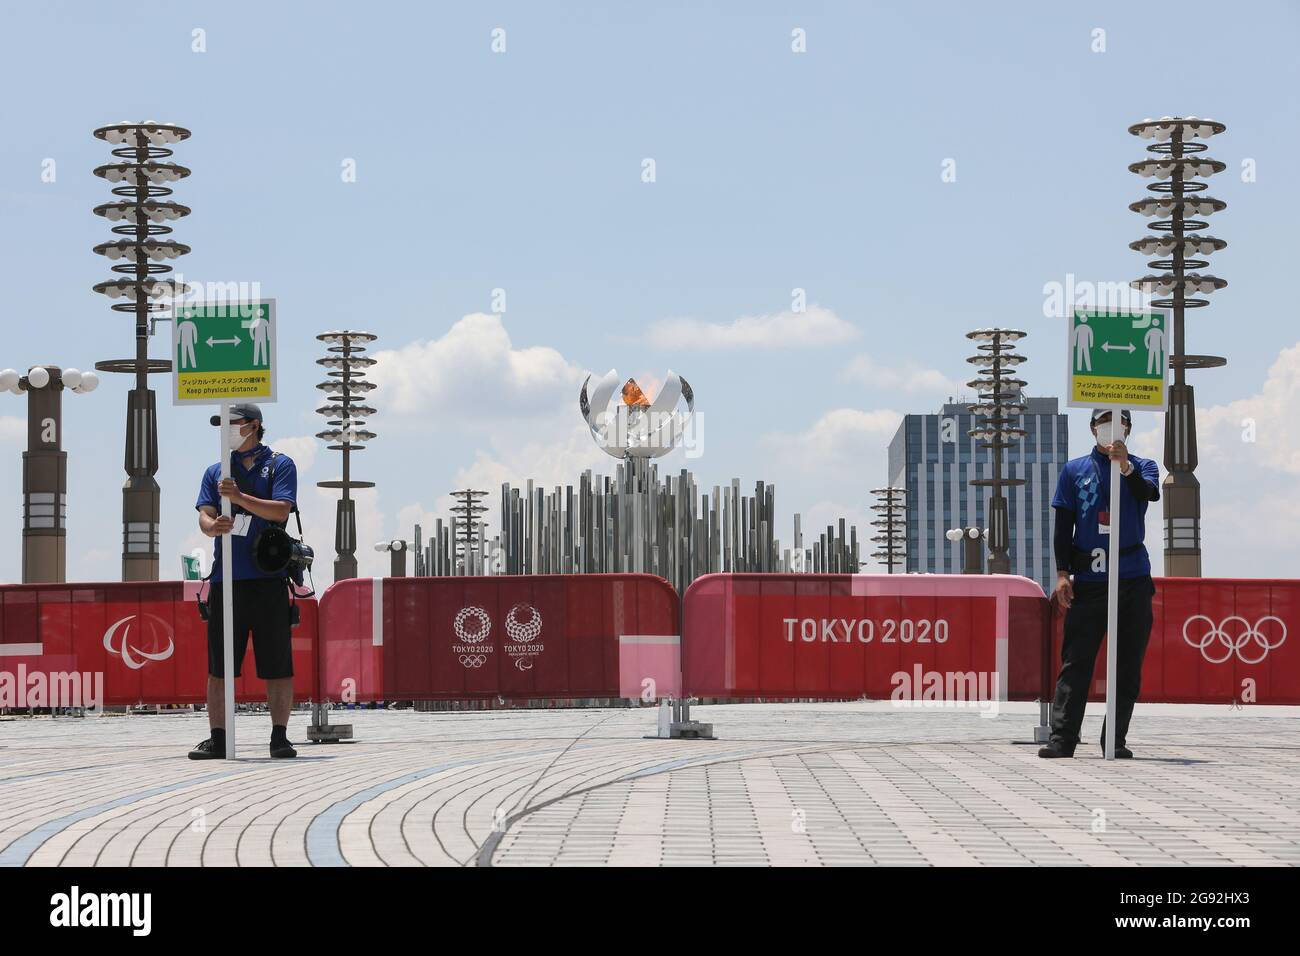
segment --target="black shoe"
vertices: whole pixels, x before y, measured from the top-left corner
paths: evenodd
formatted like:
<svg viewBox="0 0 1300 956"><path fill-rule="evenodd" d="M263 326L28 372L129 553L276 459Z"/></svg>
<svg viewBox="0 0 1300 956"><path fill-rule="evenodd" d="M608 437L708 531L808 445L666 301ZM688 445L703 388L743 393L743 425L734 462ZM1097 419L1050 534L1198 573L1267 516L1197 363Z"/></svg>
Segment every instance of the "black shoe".
<svg viewBox="0 0 1300 956"><path fill-rule="evenodd" d="M1133 752L1125 746L1120 744L1116 744L1115 751L1115 759L1133 759ZM1105 757L1105 739L1103 737L1100 743L1102 755Z"/></svg>
<svg viewBox="0 0 1300 956"><path fill-rule="evenodd" d="M295 758L298 754L289 741L287 739L279 742L273 740L270 744L269 750L271 758Z"/></svg>
<svg viewBox="0 0 1300 956"><path fill-rule="evenodd" d="M210 737L201 742L192 750L188 754L189 759L196 760L225 759L225 751L224 746L217 748Z"/></svg>
<svg viewBox="0 0 1300 956"><path fill-rule="evenodd" d="M1073 758L1075 747L1067 745L1057 740L1049 740L1048 745L1041 748L1038 752L1038 757L1043 758L1051 759L1058 758Z"/></svg>

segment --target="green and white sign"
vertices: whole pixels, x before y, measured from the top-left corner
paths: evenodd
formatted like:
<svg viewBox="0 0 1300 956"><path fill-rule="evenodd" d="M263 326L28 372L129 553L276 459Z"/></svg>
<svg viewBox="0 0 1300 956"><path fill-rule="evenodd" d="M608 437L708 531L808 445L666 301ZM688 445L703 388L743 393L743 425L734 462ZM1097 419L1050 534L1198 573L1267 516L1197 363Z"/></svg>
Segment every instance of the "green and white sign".
<svg viewBox="0 0 1300 956"><path fill-rule="evenodd" d="M173 323L173 404L217 404L242 401L265 402L275 401L276 320L274 299L250 303L182 304L176 305Z"/></svg>
<svg viewBox="0 0 1300 956"><path fill-rule="evenodd" d="M181 555L182 576L182 580L201 580L203 576L202 571L201 560L199 556L194 554Z"/></svg>
<svg viewBox="0 0 1300 956"><path fill-rule="evenodd" d="M1167 407L1166 373L1169 341L1168 314L1162 311L1098 311L1075 309L1071 313L1068 337L1068 405L1076 407L1110 407L1160 411Z"/></svg>

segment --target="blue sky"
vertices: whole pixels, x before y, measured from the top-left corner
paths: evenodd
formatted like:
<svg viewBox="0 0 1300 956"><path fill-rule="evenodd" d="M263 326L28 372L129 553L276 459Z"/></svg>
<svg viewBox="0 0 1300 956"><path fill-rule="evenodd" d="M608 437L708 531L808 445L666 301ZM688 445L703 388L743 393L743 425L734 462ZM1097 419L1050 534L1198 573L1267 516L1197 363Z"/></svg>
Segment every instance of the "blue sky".
<svg viewBox="0 0 1300 956"><path fill-rule="evenodd" d="M195 210L175 231L194 251L180 263L188 280L255 282L279 307L279 402L266 409L271 440L300 458L309 537L324 556L333 542L331 501L306 487L337 472L337 455L316 449L317 331L358 326L380 334L375 444L355 469L381 486L360 506L362 542L398 534L444 509L451 487L535 476L554 484L604 460L582 433L575 400L583 373L611 368L653 382L670 367L692 381L705 424L700 457L685 462L703 482L775 480L779 512L864 520L868 489L885 478L885 448L900 413L931 411L967 376L965 331L990 324L1023 327L1031 394L1062 394L1064 330L1042 313L1046 282L1130 280L1148 271L1126 244L1144 234L1144 221L1125 207L1146 192L1126 167L1146 154L1126 126L1145 117L1191 113L1227 123L1208 154L1228 164L1209 191L1229 204L1209 230L1230 243L1212 266L1230 285L1189 322L1189 350L1229 356L1229 367L1193 377L1203 415L1206 573L1294 574L1292 485L1300 471L1300 440L1291 409L1300 398L1300 333L1279 289L1293 271L1300 189L1289 167L1300 152L1296 5L1181 3L1184 24L1168 25L1159 6L1127 4L696 4L134 3L48 2L7 8L0 40L6 135L0 143L0 213L9 320L0 366L77 365L130 354L130 323L90 288L111 274L90 247L112 236L91 208L113 197L91 170L111 158L91 129L126 118L173 120L195 132L173 158L194 170L173 197ZM117 578L125 378L109 375L96 393L65 397L71 579ZM217 441L203 411L167 405L168 380L160 376L164 575L199 543L191 504ZM0 580L18 580L24 406L16 396L0 395L0 450L15 464L0 471ZM1133 450L1159 459L1157 420L1140 420ZM812 320L789 315L793 289L805 289ZM763 334L740 342L731 325L752 316ZM1075 455L1087 448L1082 413L1071 413ZM362 573L382 573L382 559L365 551ZM806 53L791 52L792 30L806 31ZM506 290L506 312L493 314L493 289ZM495 28L505 30L505 53L490 49ZM642 182L644 159L655 160L656 181ZM45 160L55 160L55 182L41 182ZM1241 441L1244 419L1255 421L1255 441ZM344 161L355 160L356 182L342 180Z"/></svg>

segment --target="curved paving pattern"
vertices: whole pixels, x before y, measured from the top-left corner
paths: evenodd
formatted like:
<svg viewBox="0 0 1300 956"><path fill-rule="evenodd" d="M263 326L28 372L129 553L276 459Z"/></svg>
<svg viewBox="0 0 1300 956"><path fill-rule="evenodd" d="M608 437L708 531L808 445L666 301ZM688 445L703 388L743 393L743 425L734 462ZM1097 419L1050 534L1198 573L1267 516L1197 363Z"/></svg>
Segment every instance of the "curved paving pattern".
<svg viewBox="0 0 1300 956"><path fill-rule="evenodd" d="M665 865L1300 864L1300 757L1294 708L1139 707L1132 743L1140 759L1106 764L1093 747L1073 761L1039 761L1027 740L1037 708L1011 704L996 718L943 710L897 710L881 703L697 707L695 716L716 723L719 741L644 740L655 726L654 710L563 710L431 713L358 711L348 714L359 740L350 744L301 747L296 761L270 761L265 754L266 715L240 717L241 761L189 762L184 753L206 733L206 718L192 714L0 719L0 866L266 866ZM306 715L294 715L290 736L305 727ZM1099 735L1099 721L1088 719L1089 739Z"/></svg>

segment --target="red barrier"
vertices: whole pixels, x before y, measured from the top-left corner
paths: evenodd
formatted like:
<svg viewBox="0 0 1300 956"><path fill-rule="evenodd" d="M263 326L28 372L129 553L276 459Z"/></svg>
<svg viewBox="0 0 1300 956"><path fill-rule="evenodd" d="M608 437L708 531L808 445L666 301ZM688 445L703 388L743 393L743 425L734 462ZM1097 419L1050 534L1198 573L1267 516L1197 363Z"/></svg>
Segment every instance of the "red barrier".
<svg viewBox="0 0 1300 956"><path fill-rule="evenodd" d="M203 703L206 698L207 660L206 624L199 619L195 602L197 582L46 584L0 586L0 707L93 706L97 702L104 705ZM316 601L300 599L301 623L293 632L294 687L296 700L316 698ZM253 651L250 645L235 691L238 701L265 701L265 684L254 675ZM85 702L50 700L51 689L65 694L76 687ZM38 687L44 699L37 703Z"/></svg>
<svg viewBox="0 0 1300 956"><path fill-rule="evenodd" d="M615 698L626 696L621 657L644 636L675 646L678 633L678 597L664 579L642 574L567 575L353 579L335 583L321 595L321 685L328 699L346 701L511 698Z"/></svg>
<svg viewBox="0 0 1300 956"><path fill-rule="evenodd" d="M1153 599L1154 622L1142 673L1141 701L1177 703L1226 703L1236 700L1272 704L1300 704L1300 641L1294 636L1300 628L1300 580L1155 578L1156 593ZM1091 700L1105 700L1105 645L1103 641L1090 693ZM1059 669L1063 619L1058 610L1053 621L1053 666Z"/></svg>
<svg viewBox="0 0 1300 956"><path fill-rule="evenodd" d="M296 700L607 698L649 696L855 698L922 697L930 674L995 674L1001 699L1050 697L1060 659L1060 618L1048 653L1049 606L1035 583L1015 576L746 574L704 576L687 589L680 630L677 597L665 581L649 575L590 575L383 579L377 593L372 578L338 582L316 601L301 600L302 622L293 632ZM0 707L49 706L50 687L79 688L108 705L202 702L206 694L206 630L194 607L195 582L0 585ZM1143 701L1198 703L1244 700L1300 705L1300 642L1292 634L1300 624L1300 580L1156 579L1155 622L1143 672ZM241 702L266 699L249 651L236 691ZM1092 698L1104 698L1104 654L1099 654ZM48 698L40 704L29 698L39 685Z"/></svg>
<svg viewBox="0 0 1300 956"><path fill-rule="evenodd" d="M954 699L954 690L966 700L1037 699L1041 691L1048 630L1047 604L1040 586L1028 579L1014 576L769 574L712 574L693 581L683 599L683 684L686 692L699 697L850 698ZM970 692L972 685L986 695L976 698Z"/></svg>

